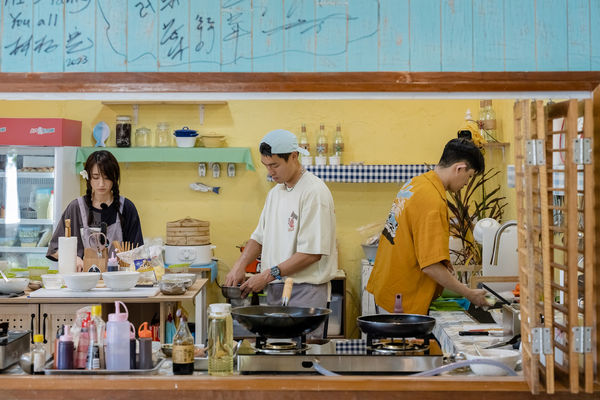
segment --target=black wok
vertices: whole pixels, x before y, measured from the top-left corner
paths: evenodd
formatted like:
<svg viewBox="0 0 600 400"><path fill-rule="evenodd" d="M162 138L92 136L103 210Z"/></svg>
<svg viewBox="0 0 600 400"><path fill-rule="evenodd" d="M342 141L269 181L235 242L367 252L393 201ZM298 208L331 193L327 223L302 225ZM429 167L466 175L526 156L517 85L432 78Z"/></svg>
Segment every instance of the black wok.
<svg viewBox="0 0 600 400"><path fill-rule="evenodd" d="M311 332L318 328L320 324L324 322L331 311L330 309L317 308L281 306L249 306L245 307L237 307L232 310L232 317L250 331L268 338L291 338L303 335Z"/></svg>
<svg viewBox="0 0 600 400"><path fill-rule="evenodd" d="M415 337L421 337L430 334L435 325L435 318L429 316L414 314L377 314L358 317L357 321L361 331L375 338L392 338Z"/></svg>

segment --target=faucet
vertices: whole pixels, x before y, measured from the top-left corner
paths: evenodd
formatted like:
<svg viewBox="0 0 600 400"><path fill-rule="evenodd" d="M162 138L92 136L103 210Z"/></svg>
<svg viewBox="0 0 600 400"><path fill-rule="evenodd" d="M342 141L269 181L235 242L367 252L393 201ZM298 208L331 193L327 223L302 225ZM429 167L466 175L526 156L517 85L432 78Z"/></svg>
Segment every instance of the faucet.
<svg viewBox="0 0 600 400"><path fill-rule="evenodd" d="M498 261L498 257L500 241L500 238L505 229L511 226L516 226L518 222L514 221L510 221L501 225L496 232L494 236L494 239L490 263L491 266L497 265Z"/></svg>

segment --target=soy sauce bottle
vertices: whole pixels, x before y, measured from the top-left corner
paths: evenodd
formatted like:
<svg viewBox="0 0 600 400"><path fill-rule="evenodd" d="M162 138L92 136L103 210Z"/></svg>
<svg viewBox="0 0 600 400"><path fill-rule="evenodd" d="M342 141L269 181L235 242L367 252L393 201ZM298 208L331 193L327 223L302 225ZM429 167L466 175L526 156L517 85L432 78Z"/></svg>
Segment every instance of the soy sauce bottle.
<svg viewBox="0 0 600 400"><path fill-rule="evenodd" d="M188 327L187 320L182 314L181 309L177 310L177 314L180 318L179 327L173 339L172 357L173 373L176 375L189 375L193 374L194 368L194 339Z"/></svg>

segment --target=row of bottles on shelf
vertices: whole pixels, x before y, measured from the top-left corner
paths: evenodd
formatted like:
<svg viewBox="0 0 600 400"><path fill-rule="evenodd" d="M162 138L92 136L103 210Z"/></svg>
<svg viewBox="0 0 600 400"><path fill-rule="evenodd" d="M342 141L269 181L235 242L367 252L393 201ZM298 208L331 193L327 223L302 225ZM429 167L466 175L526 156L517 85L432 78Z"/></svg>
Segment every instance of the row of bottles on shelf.
<svg viewBox="0 0 600 400"><path fill-rule="evenodd" d="M116 117L115 130L115 143L117 147L177 147L175 138L168 122L158 122L154 133L150 128L142 126L136 128L134 135L132 135L132 120L130 115L119 115ZM105 122L101 121L93 128L93 136L98 143L97 146L104 147L110 135L110 127Z"/></svg>
<svg viewBox="0 0 600 400"><path fill-rule="evenodd" d="M319 132L316 138L315 152L312 152L308 135L305 124L302 124L299 139L298 137L299 146L304 148L311 153L309 156L301 156L301 163L305 166L309 166L313 164L313 153L314 155L314 165L325 165L329 162L329 165L343 165L344 141L341 129L341 125L338 123L331 142L328 135L325 130L325 126L322 122L319 128ZM330 142L333 145L329 147Z"/></svg>

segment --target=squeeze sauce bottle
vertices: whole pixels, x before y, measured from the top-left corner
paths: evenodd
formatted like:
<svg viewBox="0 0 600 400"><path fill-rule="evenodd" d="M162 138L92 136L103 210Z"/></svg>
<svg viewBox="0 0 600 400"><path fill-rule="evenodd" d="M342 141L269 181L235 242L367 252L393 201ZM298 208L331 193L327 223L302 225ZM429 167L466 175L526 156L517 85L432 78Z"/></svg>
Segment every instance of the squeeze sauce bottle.
<svg viewBox="0 0 600 400"><path fill-rule="evenodd" d="M120 301L115 301L115 313L108 314L108 321L106 325L106 369L111 370L130 370L130 326L128 320L128 312L125 304ZM120 304L125 310L125 312L120 312Z"/></svg>
<svg viewBox="0 0 600 400"><path fill-rule="evenodd" d="M138 369L152 369L152 331L148 327L148 322L144 322L138 329L139 343L139 356Z"/></svg>
<svg viewBox="0 0 600 400"><path fill-rule="evenodd" d="M60 338L58 349L59 358L58 361L58 369L73 369L74 353L74 349L73 338L70 332L70 326L66 325L64 329L64 334Z"/></svg>

